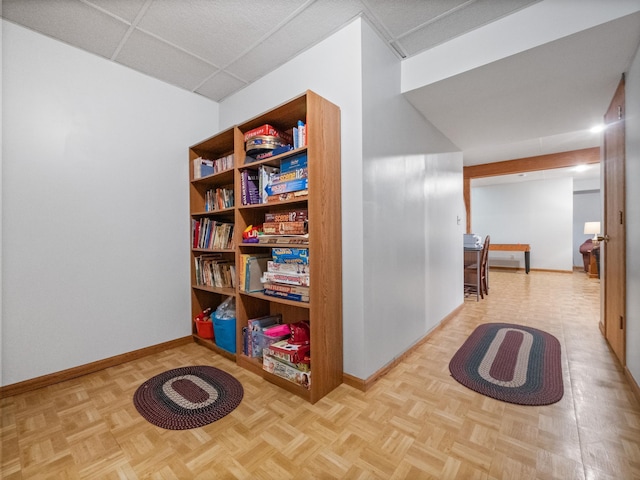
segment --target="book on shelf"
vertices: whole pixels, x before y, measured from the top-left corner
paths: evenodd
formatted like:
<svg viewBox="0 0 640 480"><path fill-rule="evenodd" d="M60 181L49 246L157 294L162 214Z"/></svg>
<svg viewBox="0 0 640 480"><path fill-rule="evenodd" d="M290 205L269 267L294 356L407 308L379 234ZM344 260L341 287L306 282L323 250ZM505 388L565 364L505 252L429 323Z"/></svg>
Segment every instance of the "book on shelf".
<svg viewBox="0 0 640 480"><path fill-rule="evenodd" d="M300 295L308 297L310 291L309 287L271 282L268 281L263 284L265 289L273 290L275 292L279 292L289 294Z"/></svg>
<svg viewBox="0 0 640 480"><path fill-rule="evenodd" d="M308 178L299 178L278 183L271 183L266 186L265 191L269 197L273 196L287 193L292 192L303 191L308 190Z"/></svg>
<svg viewBox="0 0 640 480"><path fill-rule="evenodd" d="M259 338L258 334L263 332L265 328L282 323L282 314L276 314L274 315L268 315L260 317L248 319L247 322L247 337L246 342L242 341L246 344L247 349L244 353L248 356L253 357L258 357L262 356L262 350L259 344Z"/></svg>
<svg viewBox="0 0 640 480"><path fill-rule="evenodd" d="M266 165L261 165L258 169L258 177L259 175L258 186L260 199L260 203L267 203L269 194L266 191L267 185L271 183L271 179L273 175L279 173L279 169L280 168Z"/></svg>
<svg viewBox="0 0 640 480"><path fill-rule="evenodd" d="M268 372L294 383L297 384L306 389L310 389L311 381L311 372L309 371L304 372L282 362L268 355L263 355L263 368Z"/></svg>
<svg viewBox="0 0 640 480"><path fill-rule="evenodd" d="M304 362L296 363L289 360L290 356L289 354L276 351L272 349L270 344L269 346L263 349L263 355L268 356L291 367L301 371L302 372L310 372L310 359Z"/></svg>
<svg viewBox="0 0 640 480"><path fill-rule="evenodd" d="M234 200L233 189L225 188L208 189L205 193L205 212L214 211L234 207Z"/></svg>
<svg viewBox="0 0 640 480"><path fill-rule="evenodd" d="M271 184L275 184L289 181L308 177L308 171L306 166L301 168L297 168L286 172L274 174L271 177Z"/></svg>
<svg viewBox="0 0 640 480"><path fill-rule="evenodd" d="M295 170L303 168L307 168L308 164L307 152L285 158L280 161L280 173L286 173Z"/></svg>
<svg viewBox="0 0 640 480"><path fill-rule="evenodd" d="M301 273L310 274L310 267L308 264L292 263L279 263L271 260L267 262L267 272L292 273Z"/></svg>
<svg viewBox="0 0 640 480"><path fill-rule="evenodd" d="M274 247L271 254L274 262L279 263L292 263L309 264L309 250L306 248L275 247Z"/></svg>
<svg viewBox="0 0 640 480"><path fill-rule="evenodd" d="M199 157L193 160L193 178L198 179L233 168L234 160L234 154L231 154L212 160Z"/></svg>
<svg viewBox="0 0 640 480"><path fill-rule="evenodd" d="M310 296L307 294L289 293L283 292L279 289L274 289L270 287L269 288L265 287L262 293L265 295L278 298L305 303L310 303Z"/></svg>
<svg viewBox="0 0 640 480"><path fill-rule="evenodd" d="M303 363L310 364L310 347L309 343L300 344L292 343L289 339L285 339L273 343L269 346L270 354L275 358L285 361L291 365L299 364Z"/></svg>
<svg viewBox="0 0 640 480"><path fill-rule="evenodd" d="M252 138L256 136L275 136L281 138L286 142L291 143L292 140L291 135L284 131L280 130L273 126L269 124L265 124L250 130L244 133L244 141L246 142Z"/></svg>
<svg viewBox="0 0 640 480"><path fill-rule="evenodd" d="M285 222L263 222L263 233L266 235L303 235L307 233L307 221L287 221Z"/></svg>
<svg viewBox="0 0 640 480"><path fill-rule="evenodd" d="M263 274L266 270L266 265L270 258L269 254L241 254L240 257L239 273L240 277L238 283L240 290L248 293L259 292L263 290L261 279Z"/></svg>
<svg viewBox="0 0 640 480"><path fill-rule="evenodd" d="M274 195L269 195L267 198L267 203L282 201L298 199L302 198L308 195L308 190L304 189L306 190L302 190Z"/></svg>
<svg viewBox="0 0 640 480"><path fill-rule="evenodd" d="M307 125L301 120L299 120L296 127L293 128L293 140L294 148L299 148L303 147L307 145Z"/></svg>
<svg viewBox="0 0 640 480"><path fill-rule="evenodd" d="M282 145L277 147L270 151L260 153L253 155L246 155L245 164L247 164L262 160L282 154L292 150L294 148L290 145Z"/></svg>
<svg viewBox="0 0 640 480"><path fill-rule="evenodd" d="M278 283L281 284L302 286L309 287L310 285L310 275L307 273L285 273L281 272L265 271L262 277L264 282Z"/></svg>
<svg viewBox="0 0 640 480"><path fill-rule="evenodd" d="M292 210L280 212L269 212L265 213L265 222L288 222L303 221L308 220L308 209L298 209L296 210Z"/></svg>
<svg viewBox="0 0 640 480"><path fill-rule="evenodd" d="M257 170L245 169L241 171L241 200L243 205L250 205L262 203L259 191L259 176Z"/></svg>
<svg viewBox="0 0 640 480"><path fill-rule="evenodd" d="M233 235L234 225L230 223L216 221L205 216L204 218L192 220L192 247L198 249L221 249L221 250L233 248Z"/></svg>
<svg viewBox="0 0 640 480"><path fill-rule="evenodd" d="M308 234L300 235L263 235L258 236L258 243L267 244L297 245L308 245L309 241Z"/></svg>

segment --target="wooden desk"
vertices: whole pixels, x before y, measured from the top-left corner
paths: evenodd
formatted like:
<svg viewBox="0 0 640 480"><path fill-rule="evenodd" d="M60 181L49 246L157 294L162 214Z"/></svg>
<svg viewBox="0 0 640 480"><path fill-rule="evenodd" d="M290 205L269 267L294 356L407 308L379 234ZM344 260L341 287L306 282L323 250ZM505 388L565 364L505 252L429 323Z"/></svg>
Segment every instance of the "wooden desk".
<svg viewBox="0 0 640 480"><path fill-rule="evenodd" d="M530 270L530 244L491 244L490 242L489 249L491 251L520 251L524 252L525 268L526 274L529 274Z"/></svg>
<svg viewBox="0 0 640 480"><path fill-rule="evenodd" d="M480 270L483 247L464 247L464 257L463 266L466 270L466 267L472 264L476 264L476 280L475 284L471 283L467 283L465 278L464 287L473 287L476 292L476 298L478 302L480 298L481 280L481 274Z"/></svg>

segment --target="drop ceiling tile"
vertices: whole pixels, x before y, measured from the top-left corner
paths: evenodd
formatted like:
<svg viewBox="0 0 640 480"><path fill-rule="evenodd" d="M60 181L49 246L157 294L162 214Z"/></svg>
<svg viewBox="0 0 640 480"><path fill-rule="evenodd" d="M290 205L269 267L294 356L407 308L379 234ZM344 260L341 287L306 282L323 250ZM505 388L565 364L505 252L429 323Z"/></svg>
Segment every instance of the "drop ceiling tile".
<svg viewBox="0 0 640 480"><path fill-rule="evenodd" d="M250 83L288 61L298 54L326 38L357 16L362 11L362 4L358 1L325 0L314 3L260 44L225 69Z"/></svg>
<svg viewBox="0 0 640 480"><path fill-rule="evenodd" d="M216 68L198 59L138 30L134 30L121 50L115 60L134 69L172 84L192 91L206 78L215 72Z"/></svg>
<svg viewBox="0 0 640 480"><path fill-rule="evenodd" d="M218 102L234 92L246 86L247 84L230 75L222 71L221 71L208 80L201 86L196 89L196 92L217 102Z"/></svg>
<svg viewBox="0 0 640 480"><path fill-rule="evenodd" d="M411 0L402 2L385 0L364 0L364 2L373 14L386 28L393 37L396 38L419 26L424 24L439 16L468 2L468 0Z"/></svg>
<svg viewBox="0 0 640 480"><path fill-rule="evenodd" d="M399 39L399 43L409 56L414 55L463 34L492 22L518 10L536 3L541 0L511 0L507 1L479 0L466 7L458 10L410 34Z"/></svg>
<svg viewBox="0 0 640 480"><path fill-rule="evenodd" d="M94 5L130 23L133 22L146 1L147 0L87 0L87 3Z"/></svg>
<svg viewBox="0 0 640 480"><path fill-rule="evenodd" d="M256 44L265 34L273 29L288 16L305 3L303 0L282 0L266 2L255 0L245 0L241 2L234 0L190 0L186 9L183 1L157 1L152 4L139 23L139 27L216 65L224 67L239 55Z"/></svg>
<svg viewBox="0 0 640 480"><path fill-rule="evenodd" d="M128 28L126 24L104 13L77 0L61 0L57 1L45 0L2 0L2 16L8 20L90 52L109 58L115 51Z"/></svg>

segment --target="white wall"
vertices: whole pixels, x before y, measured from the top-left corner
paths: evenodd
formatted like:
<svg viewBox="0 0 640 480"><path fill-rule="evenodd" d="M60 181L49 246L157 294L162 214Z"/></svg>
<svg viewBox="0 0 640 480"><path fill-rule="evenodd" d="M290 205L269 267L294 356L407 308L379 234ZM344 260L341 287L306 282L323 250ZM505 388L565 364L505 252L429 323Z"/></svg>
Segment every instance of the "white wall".
<svg viewBox="0 0 640 480"><path fill-rule="evenodd" d="M358 19L335 34L239 92L223 101L220 106L220 124L222 128L245 121L310 89L340 107L341 113L341 148L342 200L343 303L344 371L361 379L367 367L363 362L364 341L363 292L363 255L362 248L364 232L362 214L362 89L361 54L361 20Z"/></svg>
<svg viewBox="0 0 640 480"><path fill-rule="evenodd" d="M364 258L364 374L359 376L366 378L404 352L463 302L463 291L461 287L463 222L457 223L456 219L465 217L462 190L462 155L454 145L416 111L400 94L400 62L367 23L363 22L362 35L363 67L363 128Z"/></svg>
<svg viewBox="0 0 640 480"><path fill-rule="evenodd" d="M3 68L2 287L2 384L6 385L189 335L189 287L188 147L218 130L218 104L10 23L3 21Z"/></svg>
<svg viewBox="0 0 640 480"><path fill-rule="evenodd" d="M462 302L462 226L456 225L455 218L463 215L462 192L462 162L460 153L429 154L458 150L410 106L400 95L400 65L397 59L362 20L358 19L348 26L265 77L222 102L220 122L222 128L244 121L310 88L341 108L342 149L343 297L344 367L346 373L365 379L406 349ZM383 227L383 234L397 228L407 233L394 242L371 237L376 227L368 220L374 212L388 222L395 217L393 228ZM401 265L386 261L378 266L380 254L388 254L401 251L404 255ZM388 336L390 313L396 318L405 317L406 325L394 325L394 337ZM405 289L384 280L386 273L396 279L414 278L416 284L404 280ZM384 202L384 196L393 191L400 203ZM395 175L392 179L383 172L392 169ZM407 184L411 184L412 194L407 191Z"/></svg>
<svg viewBox="0 0 640 480"><path fill-rule="evenodd" d="M560 178L525 182L477 187L471 188L472 220L472 231L484 238L488 233L491 237L491 243L527 243L531 245L531 269L571 271L573 259L572 251L573 199L572 178ZM490 252L490 265L516 266L524 269L524 256L517 252Z"/></svg>
<svg viewBox="0 0 640 480"><path fill-rule="evenodd" d="M626 352L627 367L635 379L636 384L640 384L640 294L640 256L636 251L637 240L640 236L640 48L636 54L626 78L626 182L626 236L627 252L626 259L627 263L626 278L627 287L626 300L627 333Z"/></svg>

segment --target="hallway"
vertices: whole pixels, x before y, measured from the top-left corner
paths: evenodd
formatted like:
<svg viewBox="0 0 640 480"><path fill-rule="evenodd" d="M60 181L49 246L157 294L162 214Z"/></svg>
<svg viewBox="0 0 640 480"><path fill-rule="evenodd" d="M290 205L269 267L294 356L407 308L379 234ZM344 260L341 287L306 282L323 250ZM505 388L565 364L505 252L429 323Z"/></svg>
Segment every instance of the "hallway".
<svg viewBox="0 0 640 480"><path fill-rule="evenodd" d="M247 479L293 478L316 479L562 479L603 480L640 479L640 406L598 328L600 282L583 274L491 271L489 296L479 302L469 296L461 312L432 334L365 394L344 384L316 404L311 406L203 347L189 344L80 378L2 400L2 479L62 478ZM477 325L489 322L517 323L542 329L556 336L561 343L565 393L561 401L550 406L528 407L501 402L470 391L452 379L447 366L451 357ZM136 388L148 378L167 369L206 363L230 372L244 385L244 399L238 408L224 418L203 428L184 431L169 431L152 426L139 416L131 400Z"/></svg>

